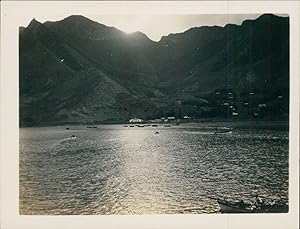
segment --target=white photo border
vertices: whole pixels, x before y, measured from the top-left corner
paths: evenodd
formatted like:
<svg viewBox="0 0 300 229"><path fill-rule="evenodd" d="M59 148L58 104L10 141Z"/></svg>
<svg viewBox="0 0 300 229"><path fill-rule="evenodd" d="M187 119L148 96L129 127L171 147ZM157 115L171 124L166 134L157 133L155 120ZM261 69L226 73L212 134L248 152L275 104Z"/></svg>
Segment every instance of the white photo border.
<svg viewBox="0 0 300 229"><path fill-rule="evenodd" d="M300 6L298 1L158 1L46 1L1 1L1 76L0 87L1 124L0 147L1 158L0 162L1 180L1 216L0 223L2 229L11 228L33 229L38 228L48 229L59 228L91 228L120 229L147 228L152 229L161 228L165 229L214 228L242 229L252 228L284 228L295 229L299 227L299 74L299 12ZM18 40L19 34L19 27L22 23L25 16L46 15L62 15L62 17L74 14L92 15L111 14L253 14L269 13L280 14L288 14L290 18L290 99L289 134L289 213L283 214L241 214L161 215L137 215L129 216L125 215L97 216L29 216L19 215L19 88L19 66L18 62L19 54Z"/></svg>

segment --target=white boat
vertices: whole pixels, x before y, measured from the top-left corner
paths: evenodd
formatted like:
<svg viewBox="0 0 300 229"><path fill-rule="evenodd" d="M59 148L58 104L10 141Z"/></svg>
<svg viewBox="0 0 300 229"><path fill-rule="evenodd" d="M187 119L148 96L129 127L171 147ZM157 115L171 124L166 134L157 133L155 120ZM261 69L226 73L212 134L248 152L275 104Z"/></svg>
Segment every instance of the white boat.
<svg viewBox="0 0 300 229"><path fill-rule="evenodd" d="M76 136L74 135L72 135L70 139L71 140L76 140Z"/></svg>

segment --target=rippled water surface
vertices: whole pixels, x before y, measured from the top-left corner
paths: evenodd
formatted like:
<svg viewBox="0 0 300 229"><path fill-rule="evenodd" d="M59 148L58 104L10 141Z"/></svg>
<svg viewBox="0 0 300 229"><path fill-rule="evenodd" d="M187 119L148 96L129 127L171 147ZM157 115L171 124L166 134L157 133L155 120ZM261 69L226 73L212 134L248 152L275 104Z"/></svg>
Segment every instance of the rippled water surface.
<svg viewBox="0 0 300 229"><path fill-rule="evenodd" d="M214 134L214 129L202 124L187 124L174 127L123 127L122 125L100 126L94 129L88 129L84 126L70 126L69 131L62 126L55 127L25 128L20 128L20 214L168 214L213 213L218 212L219 208L216 202L208 197L212 196L229 198L235 200L251 200L253 193L259 193L267 198L279 199L287 203L288 196L288 131L245 128L241 129L235 128L231 134ZM71 135L75 135L77 140L70 140ZM154 133L159 130L159 134Z"/></svg>

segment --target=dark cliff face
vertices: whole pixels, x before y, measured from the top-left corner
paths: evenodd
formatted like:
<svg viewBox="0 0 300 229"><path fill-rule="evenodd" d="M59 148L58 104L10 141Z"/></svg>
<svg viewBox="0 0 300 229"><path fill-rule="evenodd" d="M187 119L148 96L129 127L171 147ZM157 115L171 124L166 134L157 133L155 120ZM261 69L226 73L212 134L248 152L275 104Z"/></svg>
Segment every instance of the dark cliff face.
<svg viewBox="0 0 300 229"><path fill-rule="evenodd" d="M121 122L133 117L147 119L158 118L162 116L177 116L188 115L196 118L211 117L226 117L233 112L239 113L239 118L244 119L259 117L271 119L288 115L289 87L289 19L272 15L263 15L257 19L244 21L241 26L233 25L192 28L183 33L169 35L156 42L151 41L145 34L138 32L131 34L126 34L118 29L100 24L81 16L71 16L61 21L40 23L33 19L27 28L20 28L19 38L20 46L20 126L67 123L106 122ZM177 104L181 104L179 113Z"/></svg>

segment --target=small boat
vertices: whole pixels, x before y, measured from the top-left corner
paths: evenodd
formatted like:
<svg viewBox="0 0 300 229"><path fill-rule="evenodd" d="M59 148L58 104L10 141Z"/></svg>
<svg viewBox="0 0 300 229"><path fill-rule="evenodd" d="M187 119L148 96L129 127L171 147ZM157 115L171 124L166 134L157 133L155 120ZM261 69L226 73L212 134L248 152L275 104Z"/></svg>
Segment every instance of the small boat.
<svg viewBox="0 0 300 229"><path fill-rule="evenodd" d="M71 128L67 127L64 129L68 130Z"/></svg>
<svg viewBox="0 0 300 229"><path fill-rule="evenodd" d="M150 126L154 127L158 127L158 125L157 124L153 124Z"/></svg>
<svg viewBox="0 0 300 229"><path fill-rule="evenodd" d="M134 125L130 125L129 127L136 127Z"/></svg>
<svg viewBox="0 0 300 229"><path fill-rule="evenodd" d="M220 207L220 212L223 213L252 213L251 204L247 204L243 202L241 202L235 203L224 200L218 199L217 201Z"/></svg>
<svg viewBox="0 0 300 229"><path fill-rule="evenodd" d="M70 139L71 140L76 140L76 136L74 135L72 135Z"/></svg>
<svg viewBox="0 0 300 229"><path fill-rule="evenodd" d="M216 128L214 134L225 134L232 133L233 128L230 128L224 127L222 128Z"/></svg>
<svg viewBox="0 0 300 229"><path fill-rule="evenodd" d="M129 127L126 125L124 125L124 127Z"/></svg>
<svg viewBox="0 0 300 229"><path fill-rule="evenodd" d="M165 124L164 127L171 127L171 125L169 124Z"/></svg>
<svg viewBox="0 0 300 229"><path fill-rule="evenodd" d="M246 203L242 200L238 202L232 202L225 200L214 198L210 198L217 200L218 203L220 207L220 212L223 213L287 213L288 211L288 205L284 204L279 204L275 203L271 204L267 204L263 203L259 204Z"/></svg>
<svg viewBox="0 0 300 229"><path fill-rule="evenodd" d="M137 127L144 127L144 125L137 125Z"/></svg>
<svg viewBox="0 0 300 229"><path fill-rule="evenodd" d="M156 130L155 134L159 134L158 130L157 132Z"/></svg>

